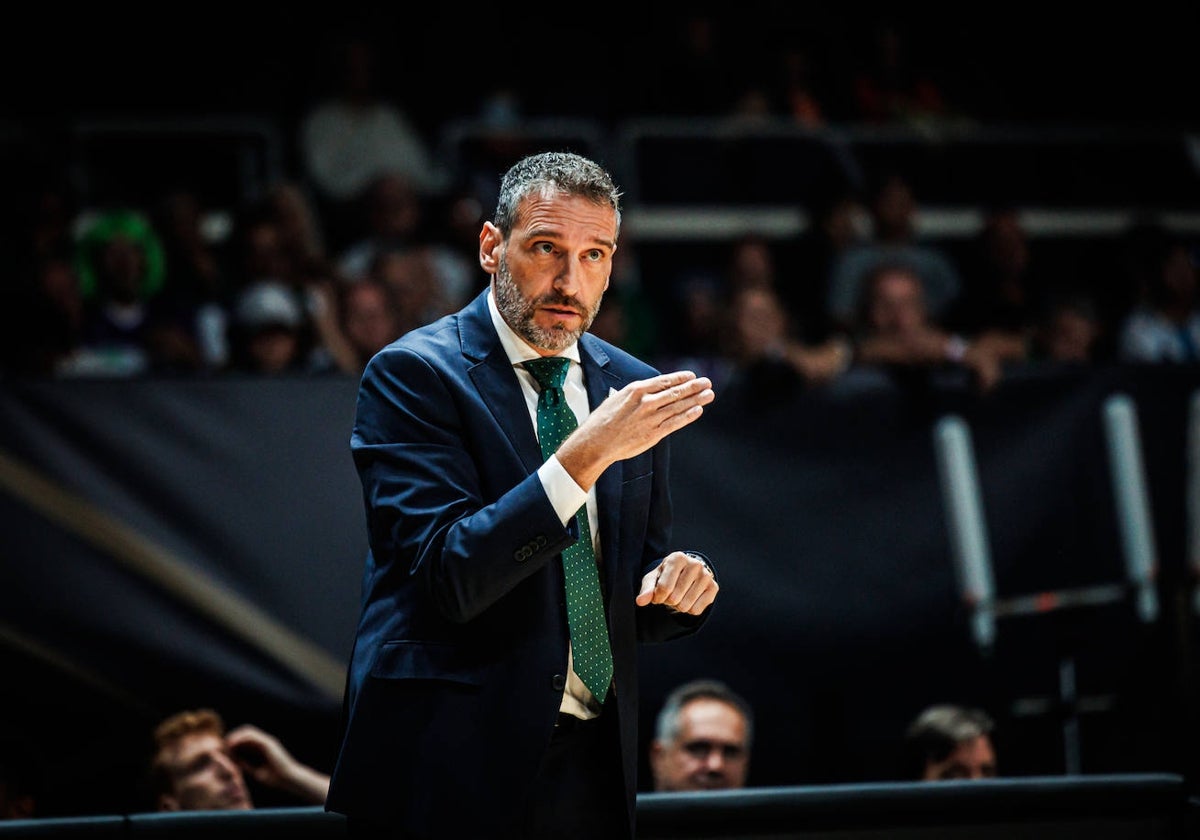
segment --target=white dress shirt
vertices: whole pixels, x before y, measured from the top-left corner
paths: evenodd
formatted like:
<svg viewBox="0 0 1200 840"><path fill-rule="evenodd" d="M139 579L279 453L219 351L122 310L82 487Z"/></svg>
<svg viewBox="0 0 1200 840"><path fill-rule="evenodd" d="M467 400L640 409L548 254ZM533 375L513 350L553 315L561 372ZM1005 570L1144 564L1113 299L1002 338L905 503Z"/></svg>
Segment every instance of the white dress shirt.
<svg viewBox="0 0 1200 840"><path fill-rule="evenodd" d="M585 492L567 472L555 455L551 455L538 470L538 475L552 505L565 526L586 503L594 551L599 563L601 557L595 488ZM487 300L490 314L502 345L519 378L535 434L537 427L536 411L539 389L535 379L522 363L529 360L540 358L539 354L511 329L500 314L494 299L494 292L489 291ZM572 360L563 388L568 404L581 424L590 412L577 343L557 354ZM567 680L560 711L585 719L599 714L599 703L574 671L569 651Z"/></svg>

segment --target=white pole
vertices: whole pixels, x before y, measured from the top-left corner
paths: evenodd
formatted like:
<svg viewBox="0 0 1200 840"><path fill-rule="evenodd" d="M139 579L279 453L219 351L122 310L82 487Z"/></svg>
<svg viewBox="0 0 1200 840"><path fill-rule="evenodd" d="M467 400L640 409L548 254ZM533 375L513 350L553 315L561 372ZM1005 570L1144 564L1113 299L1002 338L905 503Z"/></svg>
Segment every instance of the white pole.
<svg viewBox="0 0 1200 840"><path fill-rule="evenodd" d="M1108 397L1104 405L1104 418L1111 465L1111 476L1128 580L1135 587L1137 612L1144 622L1151 622L1157 617L1158 604L1154 581L1157 564L1153 530L1149 512L1149 500L1135 407L1132 399L1123 393Z"/></svg>
<svg viewBox="0 0 1200 840"><path fill-rule="evenodd" d="M988 650L995 640L994 587L988 538L969 428L961 416L951 415L938 420L934 432L935 447L952 551L957 571L960 595L971 610L972 631L978 646Z"/></svg>

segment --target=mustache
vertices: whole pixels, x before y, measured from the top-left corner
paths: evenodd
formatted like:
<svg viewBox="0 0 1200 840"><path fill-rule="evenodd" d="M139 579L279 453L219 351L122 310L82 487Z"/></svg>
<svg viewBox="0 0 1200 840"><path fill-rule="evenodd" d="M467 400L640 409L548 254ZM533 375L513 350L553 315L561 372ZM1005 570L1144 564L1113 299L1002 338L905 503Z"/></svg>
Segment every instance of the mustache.
<svg viewBox="0 0 1200 840"><path fill-rule="evenodd" d="M574 297L555 292L551 292L540 296L533 301L534 306L551 306L563 308L570 308L581 314L587 310L578 299Z"/></svg>

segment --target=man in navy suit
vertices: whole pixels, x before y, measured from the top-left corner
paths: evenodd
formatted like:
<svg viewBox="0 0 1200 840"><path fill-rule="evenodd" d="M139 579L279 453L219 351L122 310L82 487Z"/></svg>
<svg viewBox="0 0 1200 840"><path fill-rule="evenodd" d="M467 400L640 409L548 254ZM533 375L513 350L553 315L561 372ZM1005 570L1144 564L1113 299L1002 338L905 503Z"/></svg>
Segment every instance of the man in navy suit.
<svg viewBox="0 0 1200 840"><path fill-rule="evenodd" d="M685 636L705 623L718 589L712 566L699 552L672 550L668 436L698 419L714 397L710 381L685 370L663 374L587 332L609 281L621 221L620 194L606 170L579 155L553 152L530 156L511 167L502 180L495 218L481 227L479 259L492 284L461 311L407 334L375 355L363 373L350 448L363 485L370 549L363 584L362 611L349 667L343 739L325 807L346 816L351 837L628 838L634 834L638 709L636 644ZM586 528L592 533L611 654L611 681L592 691L574 668L561 557ZM580 424L555 452L544 458L537 438L538 381L521 363L557 355L570 359L562 392Z"/></svg>

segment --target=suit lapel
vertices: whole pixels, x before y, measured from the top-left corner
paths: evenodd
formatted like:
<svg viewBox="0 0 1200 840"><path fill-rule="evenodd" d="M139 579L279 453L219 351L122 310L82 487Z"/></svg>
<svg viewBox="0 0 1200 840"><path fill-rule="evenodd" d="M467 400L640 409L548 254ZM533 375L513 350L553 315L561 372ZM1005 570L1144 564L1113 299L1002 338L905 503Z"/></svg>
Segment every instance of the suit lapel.
<svg viewBox="0 0 1200 840"><path fill-rule="evenodd" d="M473 362L469 367L469 374L482 399L518 454L528 473L535 472L544 462L528 414L528 409L516 375L495 331L488 308L486 289L462 311L459 321L460 341L464 356ZM619 462L601 475L596 485L600 538L607 591L611 591L619 560L617 547L622 467ZM619 389L627 383L610 373L608 355L595 339L585 333L578 344L590 409L594 409L609 395L610 389Z"/></svg>
<svg viewBox="0 0 1200 840"><path fill-rule="evenodd" d="M621 559L618 553L618 527L620 504L620 494L623 472L622 463L618 462L602 473L596 484L601 553L606 583L605 591L611 593ZM619 389L627 384L610 373L608 355L590 335L584 334L579 343L581 360L590 407L593 411L609 394L611 389Z"/></svg>
<svg viewBox="0 0 1200 840"><path fill-rule="evenodd" d="M460 341L464 356L473 362L468 369L472 382L497 423L505 433L529 474L535 472L541 465L543 460L521 388L512 365L499 341L487 305L487 289L463 310L459 320Z"/></svg>

